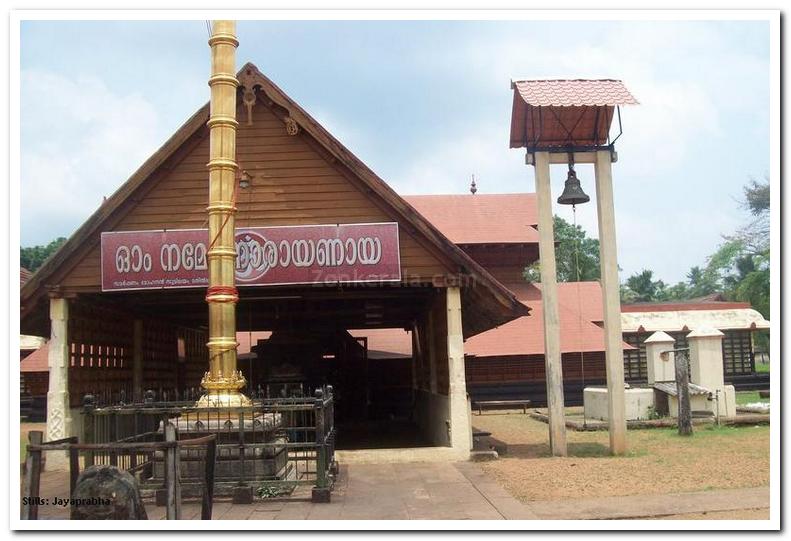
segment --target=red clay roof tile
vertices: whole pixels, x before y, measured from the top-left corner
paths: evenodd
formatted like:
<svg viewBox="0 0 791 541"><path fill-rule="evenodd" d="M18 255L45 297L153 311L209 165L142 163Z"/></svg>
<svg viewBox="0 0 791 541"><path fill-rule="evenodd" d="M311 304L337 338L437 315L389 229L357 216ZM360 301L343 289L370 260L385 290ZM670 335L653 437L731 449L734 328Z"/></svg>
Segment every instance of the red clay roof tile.
<svg viewBox="0 0 791 541"><path fill-rule="evenodd" d="M534 226L537 224L537 211L535 193L520 193L518 194L498 194L416 195L404 196L405 200L411 205L453 242L459 244L538 243L538 233Z"/></svg>
<svg viewBox="0 0 791 541"><path fill-rule="evenodd" d="M633 105L638 103L620 80L607 79L591 80L576 79L574 80L559 79L555 80L526 80L514 81L513 85L527 104L534 106L602 106Z"/></svg>
<svg viewBox="0 0 791 541"><path fill-rule="evenodd" d="M20 364L20 372L26 373L35 372L48 372L49 369L48 364L48 345L46 344L34 351L23 359Z"/></svg>

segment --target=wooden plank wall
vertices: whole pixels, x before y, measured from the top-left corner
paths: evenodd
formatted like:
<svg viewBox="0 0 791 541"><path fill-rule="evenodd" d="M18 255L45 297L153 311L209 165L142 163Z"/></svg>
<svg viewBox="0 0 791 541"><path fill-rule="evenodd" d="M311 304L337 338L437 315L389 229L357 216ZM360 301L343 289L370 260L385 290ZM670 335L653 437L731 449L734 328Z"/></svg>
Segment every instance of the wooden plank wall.
<svg viewBox="0 0 791 541"><path fill-rule="evenodd" d="M240 107L236 114L240 122L237 141L237 160L241 168L253 175L252 188L238 191L237 227L310 224L379 222L393 220L359 187L349 180L329 158L325 159L315 143L301 131L295 136L288 135L282 122L261 102L253 108L253 126L246 125L246 109ZM145 195L114 229L119 230L177 229L206 227L206 212L208 184L209 137L204 137L191 152L155 185L149 189ZM418 282L430 282L433 276L449 274L445 266L401 226L400 232L402 275ZM64 288L94 288L98 291L101 285L99 239L97 234L94 247L61 283Z"/></svg>
<svg viewBox="0 0 791 541"><path fill-rule="evenodd" d="M68 385L71 407L80 407L84 396L89 393L95 396L113 395L113 400L117 400L117 394L122 389L131 397L132 359L133 327L131 317L106 308L84 303L75 302L70 305L68 327L70 356Z"/></svg>
<svg viewBox="0 0 791 541"><path fill-rule="evenodd" d="M101 403L113 403L118 401L123 389L127 401L142 400L144 390L152 389L158 392L189 389L198 390L201 378L208 368L208 351L205 345L208 338L205 331L181 328L164 321L150 318L144 321L143 332L143 389L132 389L133 329L133 318L122 311L85 303L75 302L71 305L69 317L69 342L70 352L69 385L71 407L81 407L84 394L94 394ZM184 357L179 356L178 345L179 338L184 339Z"/></svg>
<svg viewBox="0 0 791 541"><path fill-rule="evenodd" d="M493 383L537 382L545 381L545 374L544 359L542 355L493 357L469 357L465 359L467 383L471 385ZM564 381L580 380L584 379L588 381L600 380L606 377L605 367L604 352L593 352L582 355L575 353L562 354L562 361Z"/></svg>

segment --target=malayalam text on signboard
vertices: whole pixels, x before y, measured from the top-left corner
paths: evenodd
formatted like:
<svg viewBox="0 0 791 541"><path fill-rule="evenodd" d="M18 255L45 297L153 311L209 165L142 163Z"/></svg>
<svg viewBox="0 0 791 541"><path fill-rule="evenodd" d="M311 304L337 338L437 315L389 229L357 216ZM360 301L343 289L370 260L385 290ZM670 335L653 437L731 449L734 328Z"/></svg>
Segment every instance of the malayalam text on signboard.
<svg viewBox="0 0 791 541"><path fill-rule="evenodd" d="M400 281L401 277L398 227L396 223L266 227L237 229L235 237L236 251L236 284L240 286ZM102 291L146 289L208 287L208 266L207 253L210 243L207 229L102 232L101 245Z"/></svg>

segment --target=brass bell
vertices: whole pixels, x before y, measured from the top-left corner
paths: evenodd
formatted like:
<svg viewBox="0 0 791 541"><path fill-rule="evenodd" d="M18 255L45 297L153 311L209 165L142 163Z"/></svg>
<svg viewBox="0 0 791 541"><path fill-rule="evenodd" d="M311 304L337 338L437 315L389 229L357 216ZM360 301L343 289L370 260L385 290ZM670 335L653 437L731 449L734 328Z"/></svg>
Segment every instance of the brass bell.
<svg viewBox="0 0 791 541"><path fill-rule="evenodd" d="M580 182L576 175L572 165L570 164L568 173L563 192L557 199L557 203L563 205L573 205L586 203L590 201L590 197L582 190Z"/></svg>

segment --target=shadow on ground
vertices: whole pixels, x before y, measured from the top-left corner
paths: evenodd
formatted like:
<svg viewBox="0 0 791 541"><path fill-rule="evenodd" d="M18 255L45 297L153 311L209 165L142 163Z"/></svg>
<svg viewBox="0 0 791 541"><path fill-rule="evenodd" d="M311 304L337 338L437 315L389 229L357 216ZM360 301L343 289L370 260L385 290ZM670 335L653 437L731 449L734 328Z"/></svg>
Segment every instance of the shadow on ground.
<svg viewBox="0 0 791 541"><path fill-rule="evenodd" d="M545 458L551 456L549 445L545 443L538 443L534 444L507 444L507 452L504 456L510 458ZM570 442L568 445L568 456L580 458L587 457L610 457L611 455L608 446L598 443L576 443Z"/></svg>

